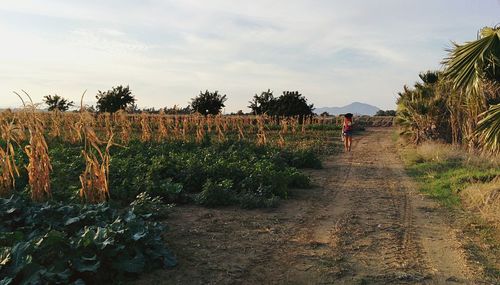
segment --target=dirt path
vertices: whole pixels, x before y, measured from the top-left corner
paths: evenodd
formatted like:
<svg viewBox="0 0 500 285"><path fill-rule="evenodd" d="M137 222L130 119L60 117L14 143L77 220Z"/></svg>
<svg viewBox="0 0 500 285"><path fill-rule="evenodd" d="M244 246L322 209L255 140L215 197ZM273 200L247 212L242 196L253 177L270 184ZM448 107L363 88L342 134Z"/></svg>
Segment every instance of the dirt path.
<svg viewBox="0 0 500 285"><path fill-rule="evenodd" d="M277 209L247 211L233 208L219 209L209 209L193 206L179 207L169 220L172 229L168 234L169 245L178 256L179 266L171 270L159 270L140 280L140 284L459 284L478 284L478 280L473 280L475 269L469 266L454 231L443 219L444 214L435 203L417 194L411 181L406 175L391 138L392 128L369 129L361 136L355 138L352 152L331 157L324 164L324 169L308 171L318 188L297 191L291 199L282 203Z"/></svg>

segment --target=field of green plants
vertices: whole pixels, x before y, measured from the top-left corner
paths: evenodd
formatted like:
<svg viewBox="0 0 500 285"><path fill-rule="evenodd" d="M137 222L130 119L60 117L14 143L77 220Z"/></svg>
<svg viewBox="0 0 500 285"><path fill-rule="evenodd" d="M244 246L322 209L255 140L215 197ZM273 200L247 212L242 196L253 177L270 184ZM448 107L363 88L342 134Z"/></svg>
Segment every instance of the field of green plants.
<svg viewBox="0 0 500 285"><path fill-rule="evenodd" d="M168 229L168 214L175 210L175 205L196 204L205 207L237 206L245 209L277 206L280 200L289 198L290 189L312 187L309 178L301 172L300 168L321 168L320 156L335 152L339 143L339 127L334 124L310 124L300 132L301 126L283 131L283 123L276 125L266 123L263 127L266 142L240 137L237 128L226 128L222 139L220 133L224 130L223 122L219 123L220 132L209 132L209 125L187 128L181 124L169 126L172 135L162 140L157 139L159 128L154 127L152 121L148 121L149 129L144 123L133 125L127 141L120 139L112 143L114 131L119 132L120 126L111 124L110 134L99 128L99 122L76 121L75 125L82 123L81 139L71 139L62 123L57 133L53 122L58 114L46 118L36 113L5 115L2 125L4 131L0 145L2 152L2 197L0 201L0 256L1 284L37 284L41 283L62 284L101 284L131 279L146 271L176 265L175 253L170 252L165 245L164 234ZM185 136L174 137L175 127L180 134L184 128ZM199 129L203 127L203 138L196 139ZM248 138L251 126L247 125L244 135ZM144 139L145 133L150 135L148 140Z"/></svg>

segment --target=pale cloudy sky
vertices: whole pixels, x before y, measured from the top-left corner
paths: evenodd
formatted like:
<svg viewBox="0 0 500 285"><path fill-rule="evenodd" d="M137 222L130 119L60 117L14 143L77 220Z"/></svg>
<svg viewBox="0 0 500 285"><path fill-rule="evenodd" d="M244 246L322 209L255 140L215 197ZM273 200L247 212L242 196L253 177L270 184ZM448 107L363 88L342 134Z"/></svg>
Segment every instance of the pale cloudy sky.
<svg viewBox="0 0 500 285"><path fill-rule="evenodd" d="M473 40L481 27L500 24L500 0L338 0L276 0L272 1L202 0L84 0L43 0L35 1L13 0L0 0L0 107L19 106L19 101L12 91L26 90L38 102L46 94L58 94L76 101L87 88L87 103L94 103L97 90L106 90L117 85L130 85L140 107L184 106L202 90L218 90L227 95L226 112L244 109L253 95L269 88L278 95L284 90L300 90L316 107L345 105L354 101L366 102L384 109L392 109L398 92L404 84L412 84L420 71L440 68L440 62L452 40L458 42Z"/></svg>

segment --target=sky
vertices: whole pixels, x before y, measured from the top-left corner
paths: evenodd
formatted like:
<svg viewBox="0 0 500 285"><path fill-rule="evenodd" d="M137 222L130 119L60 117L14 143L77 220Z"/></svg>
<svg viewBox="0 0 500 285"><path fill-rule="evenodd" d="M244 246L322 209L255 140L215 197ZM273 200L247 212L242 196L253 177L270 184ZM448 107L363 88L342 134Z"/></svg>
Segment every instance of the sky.
<svg viewBox="0 0 500 285"><path fill-rule="evenodd" d="M224 0L106 0L43 0L36 1L0 0L0 107L17 107L21 102L13 92L24 90L30 94L35 102L41 102L44 95L57 94L79 103L81 96L86 89L85 104L95 104L95 94L118 85L129 85L140 107L185 106L203 90L217 91L228 96L224 112L248 111L248 102L254 95L270 88L276 96L287 90L298 90L316 107L343 106L355 101L371 104L383 109L394 109L397 93L406 84L413 85L421 71L442 69L441 62L453 42L461 43L475 39L480 28L500 24L500 0L294 0L254 1Z"/></svg>

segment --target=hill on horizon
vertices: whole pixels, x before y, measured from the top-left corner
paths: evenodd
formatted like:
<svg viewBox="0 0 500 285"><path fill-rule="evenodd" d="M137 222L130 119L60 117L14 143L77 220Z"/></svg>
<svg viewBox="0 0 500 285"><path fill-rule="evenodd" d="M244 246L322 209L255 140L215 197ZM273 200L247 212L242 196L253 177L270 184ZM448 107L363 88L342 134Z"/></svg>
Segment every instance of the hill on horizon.
<svg viewBox="0 0 500 285"><path fill-rule="evenodd" d="M352 103L342 107L323 107L317 108L313 111L317 114L320 114L324 112L326 112L330 114L331 115L336 115L348 113L352 113L356 115L368 115L373 116L376 112L380 110L381 109L377 107L369 104L358 102L354 102Z"/></svg>

